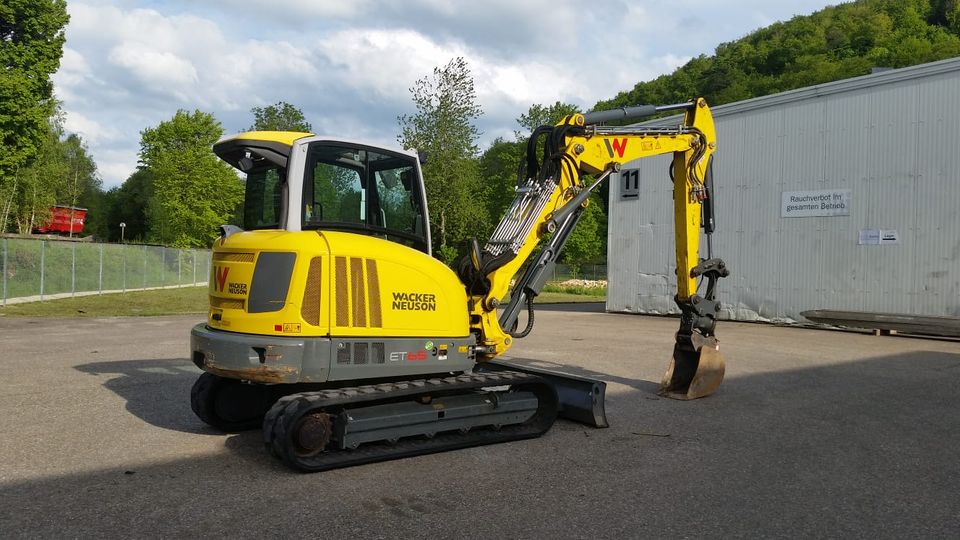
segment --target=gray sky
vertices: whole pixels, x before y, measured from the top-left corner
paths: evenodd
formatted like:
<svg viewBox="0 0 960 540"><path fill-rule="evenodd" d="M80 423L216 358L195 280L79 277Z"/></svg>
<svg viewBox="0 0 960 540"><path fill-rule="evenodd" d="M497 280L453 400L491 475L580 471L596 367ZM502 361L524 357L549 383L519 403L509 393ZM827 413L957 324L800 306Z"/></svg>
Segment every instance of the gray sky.
<svg viewBox="0 0 960 540"><path fill-rule="evenodd" d="M736 39L770 23L813 12L838 1L816 0L659 0L596 0L589 2L562 0L332 0L113 0L72 0L67 5L71 17L61 67L53 79L66 113L66 129L83 135L97 163L106 188L120 184L135 169L141 130L171 118L178 108L213 112L230 134L252 125L251 108L286 101L302 109L316 133L366 140L396 146L397 116L414 111L409 90L416 80L459 55L467 58L484 115L480 120L481 147L497 136L510 136L517 126L515 119L534 103L570 102L587 108L641 82L669 72L699 54L711 54L718 44Z"/></svg>

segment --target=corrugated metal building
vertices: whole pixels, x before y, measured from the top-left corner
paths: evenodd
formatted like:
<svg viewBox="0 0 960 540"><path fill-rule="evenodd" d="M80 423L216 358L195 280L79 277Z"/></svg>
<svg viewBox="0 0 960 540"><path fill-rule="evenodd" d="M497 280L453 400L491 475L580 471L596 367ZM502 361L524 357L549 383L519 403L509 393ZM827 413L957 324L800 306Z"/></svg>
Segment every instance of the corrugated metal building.
<svg viewBox="0 0 960 540"><path fill-rule="evenodd" d="M719 140L714 164L718 229L714 235L715 255L726 259L733 275L719 282L725 317L740 320L802 321L802 310L835 309L932 315L960 315L960 59L951 59L791 91L713 108ZM671 186L667 177L668 157L656 157L629 165L640 170L640 197L625 198L619 178L611 178L608 262L609 280L607 310L646 313L679 313L672 299L675 292ZM824 199L843 203L844 208L820 210L817 206Z"/></svg>

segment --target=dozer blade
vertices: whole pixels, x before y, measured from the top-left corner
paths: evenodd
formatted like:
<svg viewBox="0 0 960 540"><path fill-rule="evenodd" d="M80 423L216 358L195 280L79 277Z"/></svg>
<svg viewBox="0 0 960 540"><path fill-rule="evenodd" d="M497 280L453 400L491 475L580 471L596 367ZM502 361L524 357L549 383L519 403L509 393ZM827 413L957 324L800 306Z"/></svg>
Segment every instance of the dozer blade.
<svg viewBox="0 0 960 540"><path fill-rule="evenodd" d="M662 380L659 393L661 396L681 400L692 400L711 395L721 385L725 372L725 364L715 337L703 337L698 334L693 334L693 345L676 343L671 363Z"/></svg>
<svg viewBox="0 0 960 540"><path fill-rule="evenodd" d="M557 393L559 401L559 416L563 418L597 428L610 427L605 414L605 395L606 383L600 380L497 359L477 364L476 371L483 372L516 371L538 376L551 384Z"/></svg>

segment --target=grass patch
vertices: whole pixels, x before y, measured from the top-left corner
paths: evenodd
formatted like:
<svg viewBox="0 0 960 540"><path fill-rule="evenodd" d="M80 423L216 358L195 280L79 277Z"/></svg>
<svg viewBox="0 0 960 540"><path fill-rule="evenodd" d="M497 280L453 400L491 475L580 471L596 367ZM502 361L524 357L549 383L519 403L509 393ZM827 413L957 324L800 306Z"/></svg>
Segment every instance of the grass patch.
<svg viewBox="0 0 960 540"><path fill-rule="evenodd" d="M607 294L607 287L593 287L567 286L551 283L546 283L543 289L543 293L555 293L576 296L586 296L594 298L586 301L600 301L605 299Z"/></svg>
<svg viewBox="0 0 960 540"><path fill-rule="evenodd" d="M207 287L203 286L86 296L11 305L0 307L0 317L107 317L148 316L190 314L205 314L208 309ZM542 304L565 303L600 302L605 300L605 289L600 289L601 294L596 294L598 289L585 289L588 293L577 292L577 288L548 287L536 299L536 303Z"/></svg>
<svg viewBox="0 0 960 540"><path fill-rule="evenodd" d="M125 316L148 316L186 314L205 314L208 309L207 286L95 295L10 305L0 308L0 316L23 317L102 317Z"/></svg>
<svg viewBox="0 0 960 540"><path fill-rule="evenodd" d="M605 301L605 294L600 296L594 295L588 295L564 292L553 292L544 290L535 298L535 304L577 303L584 303L601 302Z"/></svg>

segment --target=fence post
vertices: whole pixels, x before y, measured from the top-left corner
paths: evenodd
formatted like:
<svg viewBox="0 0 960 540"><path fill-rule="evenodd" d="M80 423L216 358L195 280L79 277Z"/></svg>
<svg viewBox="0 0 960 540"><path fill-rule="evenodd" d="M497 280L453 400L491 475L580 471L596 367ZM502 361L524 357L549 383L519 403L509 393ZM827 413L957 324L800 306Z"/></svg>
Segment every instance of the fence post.
<svg viewBox="0 0 960 540"><path fill-rule="evenodd" d="M5 237L3 240L2 267L3 277L2 276L3 296L3 305L6 306L7 294L7 264L8 242Z"/></svg>
<svg viewBox="0 0 960 540"><path fill-rule="evenodd" d="M178 277L177 284L178 288L182 286L182 264L183 250L178 250L177 254L178 266Z"/></svg>
<svg viewBox="0 0 960 540"><path fill-rule="evenodd" d="M196 286L196 268L197 250L192 250L191 253L193 272L193 285Z"/></svg>
<svg viewBox="0 0 960 540"><path fill-rule="evenodd" d="M146 289L147 285L147 247L145 244L142 251L143 255L143 280L142 289Z"/></svg>
<svg viewBox="0 0 960 540"><path fill-rule="evenodd" d="M165 286L165 256L166 248L161 246L161 275L160 286L163 287Z"/></svg>
<svg viewBox="0 0 960 540"><path fill-rule="evenodd" d="M99 247L99 264L98 287L98 294L102 294L103 269L103 258L104 244L100 242Z"/></svg>
<svg viewBox="0 0 960 540"><path fill-rule="evenodd" d="M71 280L71 296L75 296L76 280L76 251L77 243L72 241L72 257Z"/></svg>
<svg viewBox="0 0 960 540"><path fill-rule="evenodd" d="M44 291L45 269L45 241L41 240L41 259L40 263L41 267L40 272L40 300L42 301L44 298Z"/></svg>

